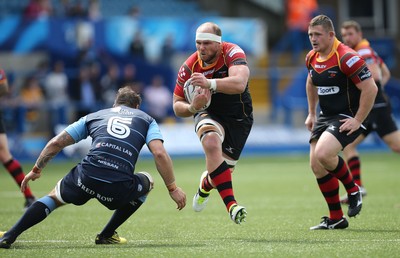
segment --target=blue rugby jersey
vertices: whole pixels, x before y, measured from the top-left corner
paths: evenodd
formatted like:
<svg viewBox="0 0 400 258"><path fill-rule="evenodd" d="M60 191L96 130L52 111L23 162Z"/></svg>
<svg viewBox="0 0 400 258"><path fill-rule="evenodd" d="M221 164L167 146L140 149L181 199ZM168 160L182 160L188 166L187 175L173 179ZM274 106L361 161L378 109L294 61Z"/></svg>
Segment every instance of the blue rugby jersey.
<svg viewBox="0 0 400 258"><path fill-rule="evenodd" d="M157 123L153 118L142 111L124 106L114 107L115 108L104 109L87 115L69 126L65 129L73 138L77 142L90 136L92 137L92 143L89 152L78 165L84 174L98 180L109 182L114 182L131 180L140 151L144 145L155 139L163 140L162 136Z"/></svg>

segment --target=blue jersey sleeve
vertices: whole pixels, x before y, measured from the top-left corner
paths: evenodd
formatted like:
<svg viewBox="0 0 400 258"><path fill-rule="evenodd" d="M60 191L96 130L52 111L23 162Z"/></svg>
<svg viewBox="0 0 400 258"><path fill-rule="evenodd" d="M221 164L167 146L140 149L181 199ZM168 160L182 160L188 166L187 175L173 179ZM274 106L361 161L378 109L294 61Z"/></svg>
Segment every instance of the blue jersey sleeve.
<svg viewBox="0 0 400 258"><path fill-rule="evenodd" d="M77 121L71 124L66 128L64 129L67 133L71 135L71 137L76 141L74 142L78 142L88 137L88 132L86 128L86 116L84 116Z"/></svg>
<svg viewBox="0 0 400 258"><path fill-rule="evenodd" d="M163 138L161 132L157 123L154 119L153 122L150 124L149 129L146 136L146 144L148 144L153 140L157 139L163 141Z"/></svg>

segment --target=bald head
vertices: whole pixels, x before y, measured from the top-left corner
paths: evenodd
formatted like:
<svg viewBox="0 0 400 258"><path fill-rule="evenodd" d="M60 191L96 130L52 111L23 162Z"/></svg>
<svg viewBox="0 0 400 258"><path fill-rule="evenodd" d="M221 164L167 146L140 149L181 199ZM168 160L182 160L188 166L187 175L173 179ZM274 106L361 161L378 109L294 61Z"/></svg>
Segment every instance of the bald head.
<svg viewBox="0 0 400 258"><path fill-rule="evenodd" d="M223 42L222 41L222 37L221 36L222 34L220 28L216 24L209 22L207 22L202 24L197 28L196 33L196 42L200 40L201 41L213 41L219 43Z"/></svg>
<svg viewBox="0 0 400 258"><path fill-rule="evenodd" d="M214 34L220 36L222 36L222 34L221 30L217 24L211 22L207 22L202 24L197 28L196 33L209 33Z"/></svg>

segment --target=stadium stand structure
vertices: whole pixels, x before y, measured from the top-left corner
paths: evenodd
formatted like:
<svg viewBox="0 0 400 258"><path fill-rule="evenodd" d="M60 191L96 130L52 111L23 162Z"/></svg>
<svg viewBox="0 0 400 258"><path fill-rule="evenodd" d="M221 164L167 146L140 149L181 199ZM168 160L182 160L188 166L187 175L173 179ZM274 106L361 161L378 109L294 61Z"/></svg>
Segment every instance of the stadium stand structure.
<svg viewBox="0 0 400 258"><path fill-rule="evenodd" d="M103 17L106 17L122 15L126 15L132 7L137 7L142 17L167 16L194 17L217 16L219 12L213 11L204 11L197 1L171 0L166 1L164 0L153 0L149 1L133 0L120 0L116 1L104 0L98 0L100 8L100 12ZM30 1L31 0L20 0L16 1L0 0L0 17L3 16L13 14L21 14ZM62 1L56 0L50 0L53 9L58 10L62 8ZM89 3L89 0L79 0L83 7L87 7ZM71 0L70 2L73 4L78 0Z"/></svg>

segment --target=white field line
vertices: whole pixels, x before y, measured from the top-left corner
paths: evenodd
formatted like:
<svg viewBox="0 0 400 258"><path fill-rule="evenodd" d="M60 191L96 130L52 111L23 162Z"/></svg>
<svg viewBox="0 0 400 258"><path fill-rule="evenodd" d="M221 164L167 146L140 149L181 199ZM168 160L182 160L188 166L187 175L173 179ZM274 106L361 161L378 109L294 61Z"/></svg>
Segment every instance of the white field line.
<svg viewBox="0 0 400 258"><path fill-rule="evenodd" d="M44 243L42 242L51 243L81 243L85 241L79 240L81 241L75 240L18 240L15 242L30 243ZM340 242L400 242L400 239L379 239L367 240L347 239L341 239L337 241ZM163 242L172 242L169 240L133 240L129 241L128 239L128 242L135 243L144 243ZM181 240L179 241L188 242L209 242L211 241L203 240ZM246 240L239 240L239 242L243 242ZM323 242L325 241L320 241Z"/></svg>

